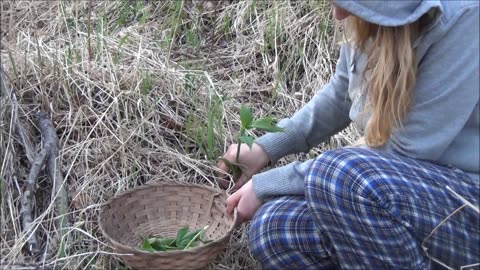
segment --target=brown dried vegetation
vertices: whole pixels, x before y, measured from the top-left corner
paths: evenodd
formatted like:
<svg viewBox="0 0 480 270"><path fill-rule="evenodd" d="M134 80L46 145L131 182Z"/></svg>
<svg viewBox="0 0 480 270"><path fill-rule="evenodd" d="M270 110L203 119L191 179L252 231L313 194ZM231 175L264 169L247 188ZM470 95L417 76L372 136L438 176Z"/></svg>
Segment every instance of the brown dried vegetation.
<svg viewBox="0 0 480 270"><path fill-rule="evenodd" d="M70 269L121 269L122 265L112 254L112 250L99 231L97 221L99 205L116 194L149 181L178 181L204 183L215 186L215 161L232 142L239 129L238 109L240 104L248 104L258 116L272 115L280 119L290 115L308 101L316 90L327 82L334 69L336 54L335 36L328 3L319 1L174 1L125 0L121 1L1 1L1 63L12 88L1 90L0 101L1 265L9 270L20 265L40 265ZM57 199L45 172L39 174L35 196L33 229L25 232L21 228L20 203L34 155L40 148L40 134L33 117L39 110L48 112L54 123L59 140L59 162L68 194L70 224L63 240L69 244L61 249L56 238L55 215L52 199ZM224 255L211 265L212 269L251 269L257 266L247 249L246 225L238 229ZM354 130L350 129L307 154L284 158L279 165L297 158L304 159L326 149L354 141ZM47 246L56 252L50 257L26 252L25 246L34 229L42 245L41 252ZM32 142L30 146L23 143L22 134Z"/></svg>

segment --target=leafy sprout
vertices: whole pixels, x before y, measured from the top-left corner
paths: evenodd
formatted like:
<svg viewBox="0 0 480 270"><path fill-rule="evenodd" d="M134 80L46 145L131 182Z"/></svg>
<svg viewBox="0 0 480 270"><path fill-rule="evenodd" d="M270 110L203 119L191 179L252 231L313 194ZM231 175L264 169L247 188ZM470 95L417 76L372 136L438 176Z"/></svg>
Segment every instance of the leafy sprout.
<svg viewBox="0 0 480 270"><path fill-rule="evenodd" d="M237 138L238 143L236 156L235 163L233 163L224 158L220 158L232 172L234 178L237 180L241 173L241 169L239 167L239 161L240 149L242 142L248 145L251 150L255 138L245 133L248 130L256 130L268 132L281 132L284 130L276 125L276 120L274 117L268 116L262 118L254 119L254 116L250 108L242 104L240 108L240 117L241 125L239 134Z"/></svg>
<svg viewBox="0 0 480 270"><path fill-rule="evenodd" d="M189 232L189 227L184 227L179 229L175 238L149 237L145 238L140 248L145 251L154 252L162 251L185 250L189 248L196 247L201 243L206 244L212 241L203 239L204 233L208 229L208 225L200 229Z"/></svg>

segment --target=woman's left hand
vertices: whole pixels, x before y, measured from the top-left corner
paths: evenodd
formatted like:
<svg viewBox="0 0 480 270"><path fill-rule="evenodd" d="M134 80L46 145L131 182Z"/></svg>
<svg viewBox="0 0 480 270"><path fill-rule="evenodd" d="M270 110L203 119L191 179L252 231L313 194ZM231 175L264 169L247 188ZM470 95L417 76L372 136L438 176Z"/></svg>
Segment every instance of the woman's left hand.
<svg viewBox="0 0 480 270"><path fill-rule="evenodd" d="M251 220L257 209L262 205L262 201L257 197L253 189L253 184L252 179L245 184L237 191L227 198L227 207L226 211L229 215L233 214L234 207L237 207L238 220L238 224Z"/></svg>

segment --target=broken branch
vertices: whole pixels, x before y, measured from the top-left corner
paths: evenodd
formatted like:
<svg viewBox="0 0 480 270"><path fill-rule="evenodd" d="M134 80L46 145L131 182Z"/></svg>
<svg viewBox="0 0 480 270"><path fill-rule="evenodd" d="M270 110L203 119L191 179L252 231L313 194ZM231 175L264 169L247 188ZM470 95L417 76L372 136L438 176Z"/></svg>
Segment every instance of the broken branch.
<svg viewBox="0 0 480 270"><path fill-rule="evenodd" d="M64 251L62 249L63 245L63 237L69 222L67 214L68 210L68 203L67 192L64 184L64 180L60 169L60 165L57 161L58 152L58 138L52 121L48 116L46 112L38 112L36 116L38 125L42 135L43 148L47 151L47 168L50 181L52 182L55 202L54 201L56 215L59 219L57 226L60 233L60 239L61 243L59 248L60 253Z"/></svg>
<svg viewBox="0 0 480 270"><path fill-rule="evenodd" d="M33 203L34 195L36 191L36 184L38 176L42 167L45 162L46 156L47 153L45 149L42 149L35 158L32 164L22 197L20 214L21 214L24 232L30 232L32 228L33 214L32 208ZM37 254L38 248L37 237L35 231L32 231L30 236L27 241L29 250L31 254Z"/></svg>

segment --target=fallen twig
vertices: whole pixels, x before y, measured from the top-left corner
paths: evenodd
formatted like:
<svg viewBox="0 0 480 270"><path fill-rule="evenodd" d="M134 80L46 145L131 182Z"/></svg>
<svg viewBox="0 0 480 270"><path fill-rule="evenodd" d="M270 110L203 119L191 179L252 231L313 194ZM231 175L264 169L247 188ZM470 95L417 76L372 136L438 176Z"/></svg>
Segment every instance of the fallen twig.
<svg viewBox="0 0 480 270"><path fill-rule="evenodd" d="M22 218L22 221L24 232L30 233L32 226L33 215L32 211L33 207L34 196L36 189L36 184L38 176L42 167L45 162L46 156L47 153L45 149L42 149L35 158L34 162L32 164L31 168L25 187L23 194L20 213ZM37 254L38 248L37 237L35 231L32 231L30 236L27 241L28 245L28 249L31 254Z"/></svg>
<svg viewBox="0 0 480 270"><path fill-rule="evenodd" d="M91 21L92 11L93 5L92 0L89 0L89 7L87 24L88 30L88 52L89 60L90 62L93 58L93 50L91 44L91 27L92 29Z"/></svg>
<svg viewBox="0 0 480 270"><path fill-rule="evenodd" d="M18 115L15 115L16 119L15 120L15 130L21 141L21 143L24 147L26 156L30 163L34 163L34 158L35 152L30 139L29 139L27 130L24 127L20 122L17 116Z"/></svg>
<svg viewBox="0 0 480 270"><path fill-rule="evenodd" d="M0 270L36 270L41 268L35 265L25 264L17 263L19 264L4 264L6 265L0 264Z"/></svg>
<svg viewBox="0 0 480 270"><path fill-rule="evenodd" d="M34 159L33 154L34 153L31 141L25 129L18 119L18 105L16 95L12 88L10 83L1 65L0 67L0 81L2 92L9 93L13 104L15 105L15 109L12 113L12 120L14 123L16 132L19 137L20 141L24 148L27 158L32 165L29 174L28 178L25 183L22 196L20 214L23 227L23 232L30 235L27 241L30 254L36 254L40 245L38 245L36 232L32 228L32 222L34 218L33 209L34 196L36 189L36 184L39 173L46 159L46 151L42 150Z"/></svg>
<svg viewBox="0 0 480 270"><path fill-rule="evenodd" d="M64 180L60 170L60 166L57 162L58 150L58 138L52 121L48 116L46 112L39 112L36 114L38 126L41 132L42 136L43 147L47 153L47 165L48 175L53 187L52 203L54 203L56 216L60 218L57 224L58 230L60 234L60 241L59 251L63 253L63 237L65 233L65 228L68 226L69 222L67 214L68 210L68 203L67 192L64 185Z"/></svg>
<svg viewBox="0 0 480 270"><path fill-rule="evenodd" d="M479 212L479 211L478 207L477 207L468 201L463 197L454 191L453 191L447 184L446 189L453 193L459 200L463 202L463 204L451 213L434 228L427 237L423 240L422 245L422 247L428 257L433 261L441 265L447 269L451 269L453 270L453 268L447 265L438 259L432 256L428 253L428 248L426 247L426 243L435 232L446 222L454 215L460 211L468 206L472 208L477 212ZM465 269L463 268L470 266L468 265L464 266L460 269ZM476 264L471 265L476 267Z"/></svg>
<svg viewBox="0 0 480 270"><path fill-rule="evenodd" d="M460 200L465 204L472 208L473 209L478 213L480 214L480 210L478 206L473 205L472 203L467 200L462 196L457 193L447 185L446 188L448 190L451 192Z"/></svg>

